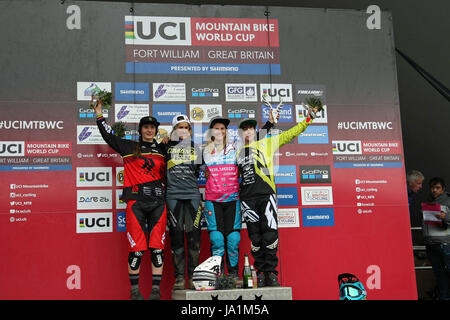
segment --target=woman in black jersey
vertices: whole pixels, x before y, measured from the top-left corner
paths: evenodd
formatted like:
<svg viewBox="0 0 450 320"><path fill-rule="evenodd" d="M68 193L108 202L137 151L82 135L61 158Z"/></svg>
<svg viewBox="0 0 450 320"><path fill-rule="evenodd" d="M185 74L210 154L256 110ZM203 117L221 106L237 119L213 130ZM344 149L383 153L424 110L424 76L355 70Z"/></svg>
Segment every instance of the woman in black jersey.
<svg viewBox="0 0 450 320"><path fill-rule="evenodd" d="M170 135L167 160L167 187L166 202L169 210L168 215L168 222L170 234L175 277L174 290L184 290L186 286L185 283L185 268L186 262L185 243L184 239L186 235L187 249L187 273L189 281L188 288L193 290L192 276L195 268L199 263L199 259L201 232L201 215L202 213L200 203L201 198L198 186L198 182L199 170L202 163L202 155L200 150L191 139L193 132L189 118L185 115L178 115L173 118L172 125L173 129Z"/></svg>

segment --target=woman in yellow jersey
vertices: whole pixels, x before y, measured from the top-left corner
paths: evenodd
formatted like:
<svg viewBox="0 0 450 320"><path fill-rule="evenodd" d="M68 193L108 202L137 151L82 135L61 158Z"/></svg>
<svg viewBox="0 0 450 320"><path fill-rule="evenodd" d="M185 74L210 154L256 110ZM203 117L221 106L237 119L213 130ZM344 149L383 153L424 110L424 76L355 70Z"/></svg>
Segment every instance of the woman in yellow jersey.
<svg viewBox="0 0 450 320"><path fill-rule="evenodd" d="M256 121L252 119L244 119L239 125L240 133L244 141L244 146L237 152L237 161L239 173L241 178L239 195L241 200L241 206L242 214L247 225L248 234L251 241L251 252L254 259L254 264L258 278L258 287L269 286L279 286L277 269L278 262L277 253L278 239L277 204L276 189L273 172L274 154L279 148L304 131L312 121L312 110L307 118L292 128L278 135L266 137L260 140L256 139Z"/></svg>

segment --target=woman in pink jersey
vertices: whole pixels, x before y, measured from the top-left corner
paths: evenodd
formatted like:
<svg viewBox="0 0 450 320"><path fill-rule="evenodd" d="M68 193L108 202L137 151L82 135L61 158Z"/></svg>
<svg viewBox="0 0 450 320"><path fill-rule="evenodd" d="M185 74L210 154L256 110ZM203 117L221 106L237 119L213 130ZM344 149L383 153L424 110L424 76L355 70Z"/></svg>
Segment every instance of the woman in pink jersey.
<svg viewBox="0 0 450 320"><path fill-rule="evenodd" d="M239 193L238 169L236 160L237 144L227 137L227 130L230 120L222 117L215 117L210 122L207 143L203 150L203 157L206 167L207 182L205 188L205 215L207 223L207 228L210 238L212 255L224 257L226 251L226 262L228 274L233 280L234 285L239 282L239 270L238 266L241 223L241 218ZM270 119L263 128L268 129L272 127L273 120ZM224 259L222 259L222 274L224 271Z"/></svg>

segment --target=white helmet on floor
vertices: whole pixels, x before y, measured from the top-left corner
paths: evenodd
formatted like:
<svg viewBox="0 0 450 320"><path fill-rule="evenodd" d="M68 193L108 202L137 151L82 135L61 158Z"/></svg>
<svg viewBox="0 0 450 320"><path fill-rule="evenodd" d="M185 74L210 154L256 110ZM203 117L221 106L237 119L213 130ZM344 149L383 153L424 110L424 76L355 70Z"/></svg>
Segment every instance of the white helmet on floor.
<svg viewBox="0 0 450 320"><path fill-rule="evenodd" d="M221 271L220 265L221 266L222 256L212 256L206 260L202 263L196 267L193 273L193 282L196 290L212 290L216 289L217 280L220 275Z"/></svg>

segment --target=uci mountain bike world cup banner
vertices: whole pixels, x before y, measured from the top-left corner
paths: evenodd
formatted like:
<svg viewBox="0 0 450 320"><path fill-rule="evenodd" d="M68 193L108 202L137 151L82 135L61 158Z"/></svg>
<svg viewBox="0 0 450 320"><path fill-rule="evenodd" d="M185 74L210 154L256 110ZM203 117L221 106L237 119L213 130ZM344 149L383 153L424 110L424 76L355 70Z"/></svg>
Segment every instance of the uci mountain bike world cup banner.
<svg viewBox="0 0 450 320"><path fill-rule="evenodd" d="M125 16L126 72L144 74L261 74L280 74L280 66L278 24L278 19L197 18L191 17L163 17Z"/></svg>

